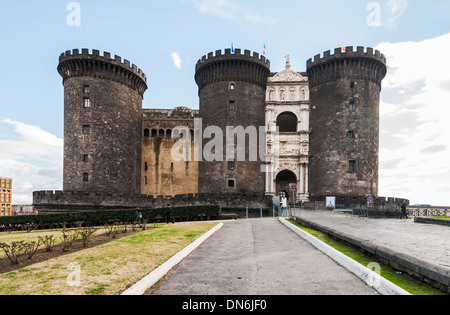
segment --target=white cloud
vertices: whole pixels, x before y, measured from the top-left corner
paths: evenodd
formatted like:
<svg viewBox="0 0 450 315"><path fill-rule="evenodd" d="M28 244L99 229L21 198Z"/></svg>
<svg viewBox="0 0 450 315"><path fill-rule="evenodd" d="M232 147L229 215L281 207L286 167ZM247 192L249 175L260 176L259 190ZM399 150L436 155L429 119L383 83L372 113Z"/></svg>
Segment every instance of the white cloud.
<svg viewBox="0 0 450 315"><path fill-rule="evenodd" d="M182 64L183 60L181 58L179 53L175 52L174 51L171 55L171 57L175 66L177 69L181 69Z"/></svg>
<svg viewBox="0 0 450 315"><path fill-rule="evenodd" d="M207 14L215 16L226 19L232 19L235 15L238 10L236 5L228 0L193 0L200 13Z"/></svg>
<svg viewBox="0 0 450 315"><path fill-rule="evenodd" d="M0 139L0 146L2 149L0 152L0 176L9 177L13 179L13 195L12 199L14 204L28 204L32 202L32 194L33 190L57 189L62 189L63 159L63 140L39 127L8 119L5 119L0 122L1 129L7 131L2 133L3 139ZM49 183L54 186L50 187Z"/></svg>
<svg viewBox="0 0 450 315"><path fill-rule="evenodd" d="M394 196L410 198L413 203L431 203L445 206L450 205L447 194L442 193L443 187L450 187L450 148L448 144L450 137L450 124L446 121L450 113L448 102L450 98L450 76L445 69L450 69L450 60L441 57L450 49L450 33L439 37L418 42L386 43L379 44L376 48L386 54L388 66L388 73L383 83L383 88L380 114L381 118L380 179L380 194L389 194Z"/></svg>
<svg viewBox="0 0 450 315"><path fill-rule="evenodd" d="M238 5L234 2L230 0L192 0L200 13L218 17L222 19L238 19L245 22L252 24L262 24L272 26L276 23L274 19L269 17L263 16L255 12L253 6L251 10L246 8L241 5Z"/></svg>
<svg viewBox="0 0 450 315"><path fill-rule="evenodd" d="M408 8L408 0L389 0L385 5L388 18L383 22L386 26L391 27L395 27L397 23L401 16L405 13Z"/></svg>

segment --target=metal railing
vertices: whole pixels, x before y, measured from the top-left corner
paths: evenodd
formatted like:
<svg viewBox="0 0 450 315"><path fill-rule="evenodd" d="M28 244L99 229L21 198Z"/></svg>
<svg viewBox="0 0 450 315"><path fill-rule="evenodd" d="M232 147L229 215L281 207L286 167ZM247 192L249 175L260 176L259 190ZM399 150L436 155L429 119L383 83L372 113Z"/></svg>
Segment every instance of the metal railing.
<svg viewBox="0 0 450 315"><path fill-rule="evenodd" d="M440 216L444 216L446 217L450 216L450 209L445 208L421 207L413 208L415 207L409 207L408 212L409 215L415 217L425 217Z"/></svg>

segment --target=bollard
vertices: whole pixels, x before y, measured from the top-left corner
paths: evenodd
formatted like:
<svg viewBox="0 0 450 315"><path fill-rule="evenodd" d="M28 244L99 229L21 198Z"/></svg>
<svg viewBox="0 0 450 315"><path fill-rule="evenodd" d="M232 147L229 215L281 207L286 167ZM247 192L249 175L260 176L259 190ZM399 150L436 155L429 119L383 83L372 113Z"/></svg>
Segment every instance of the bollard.
<svg viewBox="0 0 450 315"><path fill-rule="evenodd" d="M248 219L248 206L246 209L246 219Z"/></svg>
<svg viewBox="0 0 450 315"><path fill-rule="evenodd" d="M262 209L262 207L260 207L260 214L261 218L263 218Z"/></svg>

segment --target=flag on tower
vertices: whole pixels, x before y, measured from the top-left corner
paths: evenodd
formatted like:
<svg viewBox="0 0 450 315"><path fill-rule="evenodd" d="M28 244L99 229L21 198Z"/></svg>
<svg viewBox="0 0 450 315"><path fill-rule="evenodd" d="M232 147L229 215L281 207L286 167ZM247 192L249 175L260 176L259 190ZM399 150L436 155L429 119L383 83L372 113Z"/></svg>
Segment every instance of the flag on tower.
<svg viewBox="0 0 450 315"><path fill-rule="evenodd" d="M345 53L346 51L346 47L342 46L339 45L339 48L341 48L341 52Z"/></svg>
<svg viewBox="0 0 450 315"><path fill-rule="evenodd" d="M267 50L266 45L264 42L264 48L263 55L266 55L266 48Z"/></svg>
<svg viewBox="0 0 450 315"><path fill-rule="evenodd" d="M231 47L231 51L234 55L235 51L234 48L234 44L232 42Z"/></svg>

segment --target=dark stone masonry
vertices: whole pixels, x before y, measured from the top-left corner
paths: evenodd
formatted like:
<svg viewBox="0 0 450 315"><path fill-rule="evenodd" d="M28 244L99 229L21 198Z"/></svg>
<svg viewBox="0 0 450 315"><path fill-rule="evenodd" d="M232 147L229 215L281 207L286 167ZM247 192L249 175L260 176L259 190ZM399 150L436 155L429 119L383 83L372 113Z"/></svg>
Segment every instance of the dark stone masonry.
<svg viewBox="0 0 450 315"><path fill-rule="evenodd" d="M258 137L257 159L250 159L253 147L247 134L244 141L245 161L238 161L239 148L233 145L231 159L226 159L228 127L257 128L266 127L266 92L268 77L272 75L269 59L247 50L218 50L202 57L197 63L195 70L195 81L198 86L200 110L194 112L188 108L179 107L171 111L142 109L142 102L147 86L147 78L140 68L118 56L96 50L77 49L60 54L58 71L63 79L64 93L64 166L63 191L39 191L33 193L33 205L42 213L96 209L144 207L162 207L169 203L173 205L221 204L224 209L240 211L245 208L272 210L272 196L265 196L265 174L261 171L264 164L259 151L267 145ZM395 213L404 199L378 197L379 141L379 108L381 83L387 72L386 59L383 54L370 48L347 47L345 52L338 49L326 52L307 61L305 89L309 86L310 110L310 140L309 165L308 200L303 200L303 205L324 207L326 196L336 196L336 204L349 207L367 207L367 196L375 198L371 211ZM202 160L174 162L167 145L173 142L174 122L180 123L192 137L203 139L201 147L192 144L191 156L199 155ZM220 147L204 149L216 135L208 135L211 126L219 127L222 131ZM206 161L208 154L215 155L221 148L220 161ZM194 121L197 117L202 120L202 128L196 131ZM165 196L155 196L163 191Z"/></svg>

